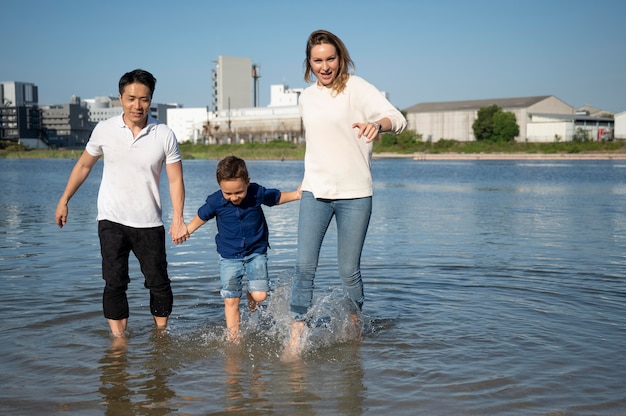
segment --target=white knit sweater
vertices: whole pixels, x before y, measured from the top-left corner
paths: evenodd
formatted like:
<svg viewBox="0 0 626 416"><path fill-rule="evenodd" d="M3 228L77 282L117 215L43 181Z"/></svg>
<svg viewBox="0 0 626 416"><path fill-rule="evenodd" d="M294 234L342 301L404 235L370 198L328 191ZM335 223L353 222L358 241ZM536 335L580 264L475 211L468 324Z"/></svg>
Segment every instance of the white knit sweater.
<svg viewBox="0 0 626 416"><path fill-rule="evenodd" d="M332 89L315 84L306 88L300 96L299 105L304 124L306 141L305 170L302 191L311 191L316 198L335 199L347 199L371 196L373 192L371 172L370 168L373 143L366 143L366 137L357 138L358 129L352 127L352 123L377 121L385 117L391 120L393 133L399 134L406 126L405 118L374 86L358 76L349 77L345 90L340 94L333 96Z"/></svg>

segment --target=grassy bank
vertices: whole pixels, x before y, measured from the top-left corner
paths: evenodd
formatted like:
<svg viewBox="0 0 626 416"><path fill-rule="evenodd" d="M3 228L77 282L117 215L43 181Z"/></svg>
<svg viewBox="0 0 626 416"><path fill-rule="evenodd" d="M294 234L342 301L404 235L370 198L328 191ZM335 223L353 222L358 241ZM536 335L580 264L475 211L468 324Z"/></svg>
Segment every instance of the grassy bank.
<svg viewBox="0 0 626 416"><path fill-rule="evenodd" d="M576 142L554 143L498 143L476 142L458 142L451 140L442 140L433 143L417 141L409 141L392 143L388 140L378 140L374 145L374 153L409 155L416 153L436 154L455 153L466 154L481 153L485 154L496 153L563 154L597 153L622 154L626 153L626 144L622 142ZM186 143L180 145L181 152L184 159L213 159L218 160L228 155L234 154L244 159L251 160L303 160L305 148L304 144L294 144L282 141L274 141L267 144L211 145L197 145ZM0 158L66 158L75 159L79 157L82 149L27 150L19 146L12 145L0 150Z"/></svg>
<svg viewBox="0 0 626 416"><path fill-rule="evenodd" d="M481 153L519 153L542 154L561 154L626 152L626 144L623 142L585 142L519 143L467 142L458 142L451 140L441 140L434 143L426 143L424 142L416 143L417 150L411 152L419 152L436 154L447 153L460 153L464 154ZM384 151L381 145L377 151Z"/></svg>

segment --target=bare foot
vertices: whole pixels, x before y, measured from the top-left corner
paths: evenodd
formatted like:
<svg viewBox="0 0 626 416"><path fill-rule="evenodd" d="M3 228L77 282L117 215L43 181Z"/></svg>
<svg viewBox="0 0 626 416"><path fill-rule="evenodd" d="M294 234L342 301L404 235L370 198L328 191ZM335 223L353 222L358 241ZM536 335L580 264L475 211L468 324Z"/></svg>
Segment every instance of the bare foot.
<svg viewBox="0 0 626 416"><path fill-rule="evenodd" d="M304 321L293 321L291 325L290 338L289 342L282 354L282 360L288 362L298 361L301 357L303 349L303 336L305 325Z"/></svg>
<svg viewBox="0 0 626 416"><path fill-rule="evenodd" d="M254 312L258 310L258 303L259 302L255 301L250 292L247 292L247 304L250 311L250 312Z"/></svg>
<svg viewBox="0 0 626 416"><path fill-rule="evenodd" d="M360 339L362 336L362 323L359 315L355 314L351 314L346 329L347 336L351 339Z"/></svg>
<svg viewBox="0 0 626 416"><path fill-rule="evenodd" d="M115 334L111 334L111 350L115 352L125 352L126 348L128 344L128 339L125 334L126 333L119 333Z"/></svg>
<svg viewBox="0 0 626 416"><path fill-rule="evenodd" d="M241 341L242 337L241 333L238 329L236 330L230 329L226 329L225 332L227 341L232 343L235 344L239 344Z"/></svg>

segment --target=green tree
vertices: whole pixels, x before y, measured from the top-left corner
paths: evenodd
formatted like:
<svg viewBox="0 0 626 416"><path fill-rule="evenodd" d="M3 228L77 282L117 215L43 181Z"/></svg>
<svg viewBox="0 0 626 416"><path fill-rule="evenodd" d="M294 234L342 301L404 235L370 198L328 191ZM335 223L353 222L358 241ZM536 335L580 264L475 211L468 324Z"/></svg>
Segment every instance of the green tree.
<svg viewBox="0 0 626 416"><path fill-rule="evenodd" d="M592 140L592 136L589 130L588 130L578 127L575 132L573 136L572 141L577 143L586 142L591 142Z"/></svg>
<svg viewBox="0 0 626 416"><path fill-rule="evenodd" d="M492 141L497 142L513 142L515 137L519 135L519 126L516 121L515 115L511 112L506 112L499 110L493 116L493 132Z"/></svg>
<svg viewBox="0 0 626 416"><path fill-rule="evenodd" d="M478 110L477 118L472 125L474 135L477 141L510 142L519 134L519 126L513 113L504 111L495 104L487 107L483 107Z"/></svg>

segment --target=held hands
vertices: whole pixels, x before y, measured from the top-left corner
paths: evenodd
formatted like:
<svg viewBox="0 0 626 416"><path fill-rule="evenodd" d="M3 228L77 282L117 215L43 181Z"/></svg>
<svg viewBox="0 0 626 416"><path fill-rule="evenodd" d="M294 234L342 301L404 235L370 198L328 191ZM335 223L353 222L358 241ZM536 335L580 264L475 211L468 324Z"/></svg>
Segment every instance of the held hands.
<svg viewBox="0 0 626 416"><path fill-rule="evenodd" d="M352 128L358 128L357 138L366 137L366 143L370 143L378 136L379 132L379 124L366 122L352 123Z"/></svg>
<svg viewBox="0 0 626 416"><path fill-rule="evenodd" d="M189 234L187 226L181 218L179 219L174 219L170 228L169 232L172 238L172 242L176 244L180 244L184 242L189 238Z"/></svg>

